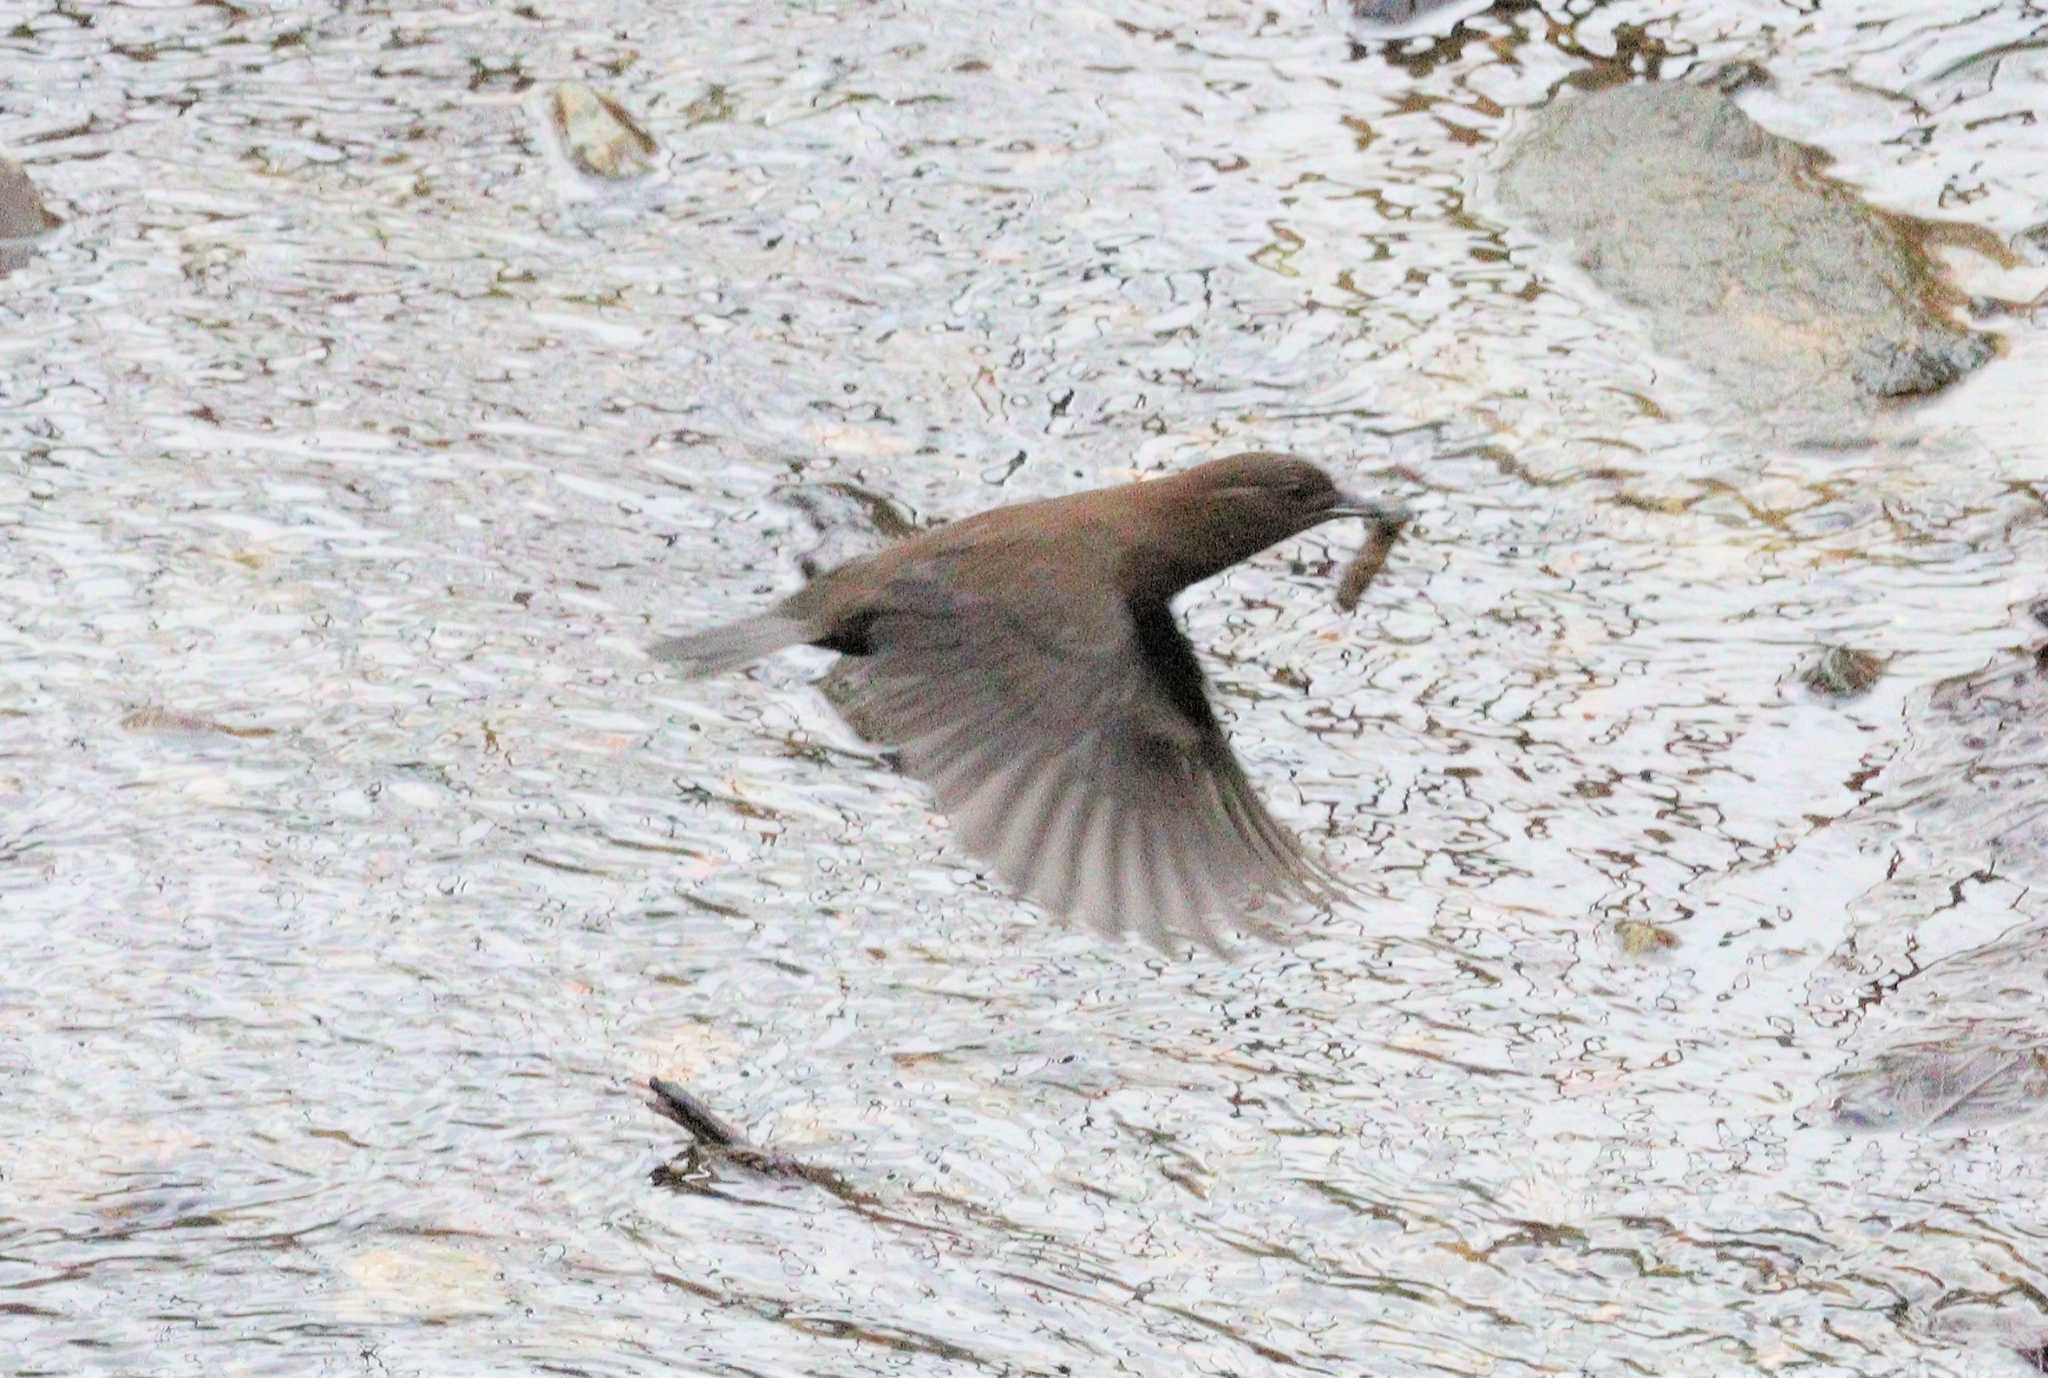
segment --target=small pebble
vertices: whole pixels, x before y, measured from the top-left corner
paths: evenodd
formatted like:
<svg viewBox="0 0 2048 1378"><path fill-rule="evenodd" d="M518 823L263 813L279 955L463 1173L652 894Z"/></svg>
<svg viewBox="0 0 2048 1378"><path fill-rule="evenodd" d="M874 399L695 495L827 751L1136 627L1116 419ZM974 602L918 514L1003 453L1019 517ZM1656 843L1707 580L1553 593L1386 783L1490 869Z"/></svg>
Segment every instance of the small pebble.
<svg viewBox="0 0 2048 1378"><path fill-rule="evenodd" d="M1667 928L1643 920L1624 920L1616 923L1615 932L1622 950L1630 956L1642 956L1659 951L1674 949L1680 945L1678 937Z"/></svg>
<svg viewBox="0 0 2048 1378"><path fill-rule="evenodd" d="M1839 698L1857 696L1871 688L1882 674L1883 662L1870 653L1842 646L1832 646L1824 649L1816 663L1804 678L1807 685L1817 693Z"/></svg>
<svg viewBox="0 0 2048 1378"><path fill-rule="evenodd" d="M584 83L569 82L556 87L549 97L549 114L566 153L580 170L609 180L624 180L644 175L653 168L658 145L614 99Z"/></svg>

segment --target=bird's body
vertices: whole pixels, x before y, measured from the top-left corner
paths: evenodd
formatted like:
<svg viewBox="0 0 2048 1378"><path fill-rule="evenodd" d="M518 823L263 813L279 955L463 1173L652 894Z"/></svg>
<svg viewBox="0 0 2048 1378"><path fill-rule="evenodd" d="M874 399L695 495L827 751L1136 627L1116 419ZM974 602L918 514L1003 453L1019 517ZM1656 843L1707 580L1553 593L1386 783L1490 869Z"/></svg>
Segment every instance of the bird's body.
<svg viewBox="0 0 2048 1378"><path fill-rule="evenodd" d="M907 772L931 785L972 851L990 860L1020 892L1114 934L1133 927L1162 947L1184 938L1218 946L1217 919L1256 924L1245 908L1265 896L1324 897L1329 880L1257 800L1211 709L1201 668L1169 609L1173 595L1282 539L1336 515L1387 518L1383 508L1344 498L1314 465L1262 453L1215 461L1167 478L996 509L905 540L826 572L767 613L655 646L654 654L700 676L736 667L787 645L807 643L842 653L833 697L861 734L898 749Z"/></svg>

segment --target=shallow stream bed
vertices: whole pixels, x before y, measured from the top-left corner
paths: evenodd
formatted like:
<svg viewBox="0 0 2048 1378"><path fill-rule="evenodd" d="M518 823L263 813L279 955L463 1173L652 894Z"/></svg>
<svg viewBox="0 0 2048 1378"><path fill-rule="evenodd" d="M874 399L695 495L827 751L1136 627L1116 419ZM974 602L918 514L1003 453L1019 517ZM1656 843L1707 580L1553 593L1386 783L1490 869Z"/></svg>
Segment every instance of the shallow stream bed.
<svg viewBox="0 0 2048 1378"><path fill-rule="evenodd" d="M2048 631L2025 611L2048 590L2048 337L2032 316L1982 314L2001 355L1930 402L1876 407L1866 442L1802 447L1648 344L1644 324L1486 200L1502 144L1566 85L1759 63L1743 107L1887 209L2015 236L2048 217L2048 17L2028 6L1503 3L1443 34L1374 39L1317 4L702 3L177 5L25 0L0 38L0 140L66 223L0 283L0 1363L5 1374L1902 1374L2022 1374L2048 1336L2048 1075L2022 1060L2001 1114L1873 1093L1923 1037L1994 1038L1963 1079L2047 1040L2043 825L1975 801L1962 675L2018 673ZM834 484L884 496L919 523L1255 448L1299 451L1417 514L1357 612L1333 604L1355 531L1312 534L1196 592L1185 608L1235 741L1267 797L1365 896L1285 948L1168 962L1036 918L958 853L924 792L857 747L810 686L826 658L799 654L708 684L661 674L641 648L793 588ZM665 1174L679 1133L640 1104L656 1073L858 1191L738 1170ZM652 172L610 183L571 168L546 126L547 92L570 80L606 90L655 141ZM1860 696L1817 693L1807 666L1828 645L1868 651L1882 672ZM2020 301L2048 272L1950 254L1964 293Z"/></svg>

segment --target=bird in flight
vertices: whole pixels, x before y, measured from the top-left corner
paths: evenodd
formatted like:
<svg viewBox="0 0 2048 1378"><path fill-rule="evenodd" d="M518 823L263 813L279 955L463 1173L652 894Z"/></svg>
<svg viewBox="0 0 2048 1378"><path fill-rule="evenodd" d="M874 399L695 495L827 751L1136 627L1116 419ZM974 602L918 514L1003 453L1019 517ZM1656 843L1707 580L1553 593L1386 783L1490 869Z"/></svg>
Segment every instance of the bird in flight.
<svg viewBox="0 0 2048 1378"><path fill-rule="evenodd" d="M735 669L785 647L807 643L842 655L827 680L828 695L860 735L895 750L906 773L930 786L968 848L1022 895L1114 936L1134 930L1164 950L1190 940L1220 951L1223 926L1269 930L1249 912L1267 898L1329 902L1341 888L1261 803L1214 715L1201 665L1170 609L1178 593L1287 538L1335 518L1366 518L1379 536L1400 523L1396 508L1343 493L1318 466L1287 455L1252 452L1205 463L1168 477L998 508L898 542L827 571L771 609L725 625L659 642L651 653L695 678Z"/></svg>

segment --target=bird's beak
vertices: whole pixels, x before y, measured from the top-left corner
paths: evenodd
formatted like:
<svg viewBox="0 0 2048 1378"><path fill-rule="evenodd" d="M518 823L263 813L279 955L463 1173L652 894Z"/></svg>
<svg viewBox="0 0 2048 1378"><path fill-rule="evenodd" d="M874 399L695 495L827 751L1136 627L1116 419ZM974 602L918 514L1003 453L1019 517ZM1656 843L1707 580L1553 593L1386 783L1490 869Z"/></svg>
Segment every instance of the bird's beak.
<svg viewBox="0 0 2048 1378"><path fill-rule="evenodd" d="M1408 509L1401 504L1372 499L1340 490L1335 501L1324 513L1325 519L1349 517L1362 518L1378 526L1401 526L1411 517Z"/></svg>

